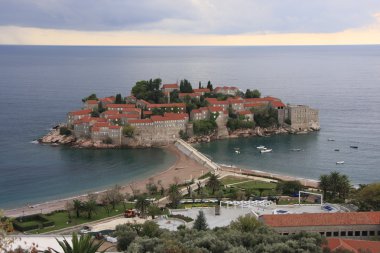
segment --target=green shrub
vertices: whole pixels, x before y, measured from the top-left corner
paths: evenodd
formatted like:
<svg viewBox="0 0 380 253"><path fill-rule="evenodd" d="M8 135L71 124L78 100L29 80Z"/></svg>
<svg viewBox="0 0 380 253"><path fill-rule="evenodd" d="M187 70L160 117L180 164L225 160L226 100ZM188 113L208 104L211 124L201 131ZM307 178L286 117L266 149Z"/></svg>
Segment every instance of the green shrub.
<svg viewBox="0 0 380 253"><path fill-rule="evenodd" d="M173 218L175 218L183 220L186 222L191 222L194 220L190 217L189 217L179 214L172 214L168 215L168 217Z"/></svg>
<svg viewBox="0 0 380 253"><path fill-rule="evenodd" d="M71 135L71 130L70 130L66 127L62 126L64 127L60 127L59 130L60 135L63 135L67 136Z"/></svg>
<svg viewBox="0 0 380 253"><path fill-rule="evenodd" d="M198 121L194 121L193 124L194 134L199 135L207 135L212 133L217 127L217 125L215 121L211 120L196 120Z"/></svg>

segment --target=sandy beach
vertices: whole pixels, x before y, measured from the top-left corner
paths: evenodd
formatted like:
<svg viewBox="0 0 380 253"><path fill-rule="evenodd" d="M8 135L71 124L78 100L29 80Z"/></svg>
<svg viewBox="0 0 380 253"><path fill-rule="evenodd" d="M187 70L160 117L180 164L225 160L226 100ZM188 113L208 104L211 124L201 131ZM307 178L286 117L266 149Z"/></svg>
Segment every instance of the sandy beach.
<svg viewBox="0 0 380 253"><path fill-rule="evenodd" d="M183 154L173 145L168 145L163 148L174 154L177 158L175 163L167 169L150 177L135 181L129 183L121 186L121 191L124 193L132 193L132 187L140 192L146 191L145 185L152 179L156 184L159 180L165 188L174 182L182 183L186 180L190 180L193 178L197 178L203 174L208 172L208 169ZM4 210L4 215L10 217L16 217L40 213L49 213L56 210L64 210L67 202L76 199L86 200L87 195L81 195L79 196L75 196L68 198L50 201L43 203L35 204L31 206L25 206L13 209ZM102 190L101 192L96 192L96 194L102 194Z"/></svg>

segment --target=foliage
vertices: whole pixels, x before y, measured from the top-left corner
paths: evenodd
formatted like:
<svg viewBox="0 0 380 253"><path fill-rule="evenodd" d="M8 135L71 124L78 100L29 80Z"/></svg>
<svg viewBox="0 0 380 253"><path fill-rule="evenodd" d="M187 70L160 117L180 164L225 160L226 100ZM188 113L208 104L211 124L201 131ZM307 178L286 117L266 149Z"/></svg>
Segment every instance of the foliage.
<svg viewBox="0 0 380 253"><path fill-rule="evenodd" d="M254 122L246 121L247 120L235 119L228 119L227 123L227 127L231 130L233 131L237 129L251 129L255 127Z"/></svg>
<svg viewBox="0 0 380 253"><path fill-rule="evenodd" d="M71 130L64 126L63 126L59 128L59 134L62 135L68 136L72 134Z"/></svg>
<svg viewBox="0 0 380 253"><path fill-rule="evenodd" d="M260 98L261 96L260 90L259 92L257 89L251 91L250 89L247 89L244 96L246 97L244 98Z"/></svg>
<svg viewBox="0 0 380 253"><path fill-rule="evenodd" d="M116 94L115 101L114 103L117 104L125 104L126 103L124 98L122 97L120 93L118 94Z"/></svg>
<svg viewBox="0 0 380 253"><path fill-rule="evenodd" d="M137 236L137 233L134 231L130 230L128 231L124 231L120 232L116 231L117 237L117 250L120 251L126 251L131 243L134 241Z"/></svg>
<svg viewBox="0 0 380 253"><path fill-rule="evenodd" d="M109 204L112 205L112 209L115 210L116 205L117 205L120 203L124 200L124 196L123 195L120 191L121 189L121 187L117 185L115 185L112 189L108 190L104 193L105 197L108 201Z"/></svg>
<svg viewBox="0 0 380 253"><path fill-rule="evenodd" d="M215 121L211 120L197 120L193 122L193 126L194 134L197 135L207 135L212 133L217 127L217 125Z"/></svg>
<svg viewBox="0 0 380 253"><path fill-rule="evenodd" d="M186 222L191 222L194 220L190 217L179 214L171 214L169 215L168 216L168 217L173 218L175 218L183 220Z"/></svg>
<svg viewBox="0 0 380 253"><path fill-rule="evenodd" d="M212 173L210 171L206 173L199 177L198 179L204 179L211 176Z"/></svg>
<svg viewBox="0 0 380 253"><path fill-rule="evenodd" d="M211 82L212 81L208 81L207 88L211 90L209 91L213 91L213 86Z"/></svg>
<svg viewBox="0 0 380 253"><path fill-rule="evenodd" d="M172 184L169 186L168 193L169 200L171 203L171 207L173 208L177 208L179 204L182 197L181 193L180 192L179 186L176 184Z"/></svg>
<svg viewBox="0 0 380 253"><path fill-rule="evenodd" d="M82 99L82 101L83 103L87 101L88 100L98 100L97 96L95 95L97 94L93 94L89 95L89 96Z"/></svg>
<svg viewBox="0 0 380 253"><path fill-rule="evenodd" d="M283 194L289 194L289 195L297 193L300 191L302 191L304 188L300 181L296 180L292 181L281 181L277 183L276 189L277 191Z"/></svg>
<svg viewBox="0 0 380 253"><path fill-rule="evenodd" d="M206 185L206 186L212 190L212 195L216 194L215 193L215 191L218 191L220 189L222 185L217 176L218 175L212 174L211 175Z"/></svg>
<svg viewBox="0 0 380 253"><path fill-rule="evenodd" d="M278 125L278 118L277 111L274 109L270 107L260 111L254 114L254 119L256 123L257 126L262 127L269 127Z"/></svg>
<svg viewBox="0 0 380 253"><path fill-rule="evenodd" d="M184 140L187 140L189 137L187 133L185 131L181 130L180 129L179 134L180 138Z"/></svg>
<svg viewBox="0 0 380 253"><path fill-rule="evenodd" d="M138 99L142 99L152 103L161 103L165 102L164 94L163 93L160 88L162 80L159 78L155 78L157 79L146 81L144 80L136 82L135 86L132 89L132 94Z"/></svg>
<svg viewBox="0 0 380 253"><path fill-rule="evenodd" d="M380 211L380 183L372 183L374 184L369 184L360 188L353 197L355 202L359 206L359 210L364 211Z"/></svg>
<svg viewBox="0 0 380 253"><path fill-rule="evenodd" d="M90 219L92 218L92 215L95 211L96 213L97 206L96 199L96 195L92 194L89 194L88 196L88 200L85 202L83 202L83 209L86 213L87 211L87 218Z"/></svg>
<svg viewBox="0 0 380 253"><path fill-rule="evenodd" d="M141 195L137 197L135 205L135 208L140 211L141 215L144 216L147 212L148 208L150 204L150 203L146 198L145 196Z"/></svg>
<svg viewBox="0 0 380 253"><path fill-rule="evenodd" d="M123 135L129 137L133 137L135 129L136 128L128 124L124 126L122 132L123 130Z"/></svg>
<svg viewBox="0 0 380 253"><path fill-rule="evenodd" d="M200 230L206 230L208 229L208 225L203 211L201 210L200 210L197 217L194 222L193 229L195 229L199 231Z"/></svg>
<svg viewBox="0 0 380 253"><path fill-rule="evenodd" d="M160 229L158 224L156 222L152 221L146 221L142 226L142 234L143 236L147 236L151 238L154 237L158 237L160 233Z"/></svg>
<svg viewBox="0 0 380 253"><path fill-rule="evenodd" d="M183 93L193 93L193 89L191 83L186 79L180 81L180 92Z"/></svg>
<svg viewBox="0 0 380 253"><path fill-rule="evenodd" d="M93 110L91 113L91 117L99 117L100 115L98 110Z"/></svg>
<svg viewBox="0 0 380 253"><path fill-rule="evenodd" d="M152 218L153 219L157 216L162 214L163 213L160 208L156 205L152 204L153 205L148 206L147 212Z"/></svg>
<svg viewBox="0 0 380 253"><path fill-rule="evenodd" d="M234 221L232 221L230 225L231 229L237 230L241 232L255 232L257 229L262 227L264 225L258 221L255 217L250 215L245 215L247 216L243 216L237 217L239 218Z"/></svg>
<svg viewBox="0 0 380 253"><path fill-rule="evenodd" d="M288 118L284 120L285 123L289 125L291 125L291 120Z"/></svg>
<svg viewBox="0 0 380 253"><path fill-rule="evenodd" d="M97 242L94 240L90 234L83 235L78 238L78 234L74 233L72 235L72 245L65 239L62 241L57 240L64 253L92 253L99 252L99 249L104 242L104 241ZM106 252L104 251L106 250L102 251L100 252Z"/></svg>
<svg viewBox="0 0 380 253"><path fill-rule="evenodd" d="M338 172L332 172L328 175L321 175L320 178L319 187L323 192L324 198L330 200L335 200L336 198L340 199L344 199L347 197L351 187L350 182L347 176Z"/></svg>

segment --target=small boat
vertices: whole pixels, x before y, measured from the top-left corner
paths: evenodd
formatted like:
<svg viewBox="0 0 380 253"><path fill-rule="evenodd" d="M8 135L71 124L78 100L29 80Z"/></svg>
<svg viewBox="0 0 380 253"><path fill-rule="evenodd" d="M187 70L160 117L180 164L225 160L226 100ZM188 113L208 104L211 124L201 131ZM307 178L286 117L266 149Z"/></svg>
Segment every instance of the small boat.
<svg viewBox="0 0 380 253"><path fill-rule="evenodd" d="M240 150L240 148L239 147L235 147L234 150Z"/></svg>
<svg viewBox="0 0 380 253"><path fill-rule="evenodd" d="M262 146L258 146L257 149L263 150L267 148L266 147L261 145Z"/></svg>
<svg viewBox="0 0 380 253"><path fill-rule="evenodd" d="M351 145L350 148L357 149L358 149L358 146Z"/></svg>
<svg viewBox="0 0 380 253"><path fill-rule="evenodd" d="M346 163L343 161L337 161L336 164L338 165Z"/></svg>
<svg viewBox="0 0 380 253"><path fill-rule="evenodd" d="M341 151L338 149L334 149L334 151Z"/></svg>
<svg viewBox="0 0 380 253"><path fill-rule="evenodd" d="M240 151L239 150L235 150L235 153L240 154Z"/></svg>
<svg viewBox="0 0 380 253"><path fill-rule="evenodd" d="M272 152L272 149L263 149L259 151L262 153L267 153Z"/></svg>
<svg viewBox="0 0 380 253"><path fill-rule="evenodd" d="M290 149L290 151L297 152L302 151L302 149L296 148L294 149Z"/></svg>
<svg viewBox="0 0 380 253"><path fill-rule="evenodd" d="M334 141L336 140L332 138L328 138L328 141Z"/></svg>

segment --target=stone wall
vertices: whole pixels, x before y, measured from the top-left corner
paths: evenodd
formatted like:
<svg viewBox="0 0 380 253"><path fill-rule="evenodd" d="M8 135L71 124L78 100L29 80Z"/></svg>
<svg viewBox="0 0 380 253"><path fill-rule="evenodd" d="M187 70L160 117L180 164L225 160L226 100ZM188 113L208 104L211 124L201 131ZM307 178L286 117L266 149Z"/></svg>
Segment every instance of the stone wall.
<svg viewBox="0 0 380 253"><path fill-rule="evenodd" d="M300 130L306 130L308 129L319 130L320 126L319 121L319 112L317 109L313 109L305 105L289 105L288 108L288 115L291 122L291 126L293 129Z"/></svg>

